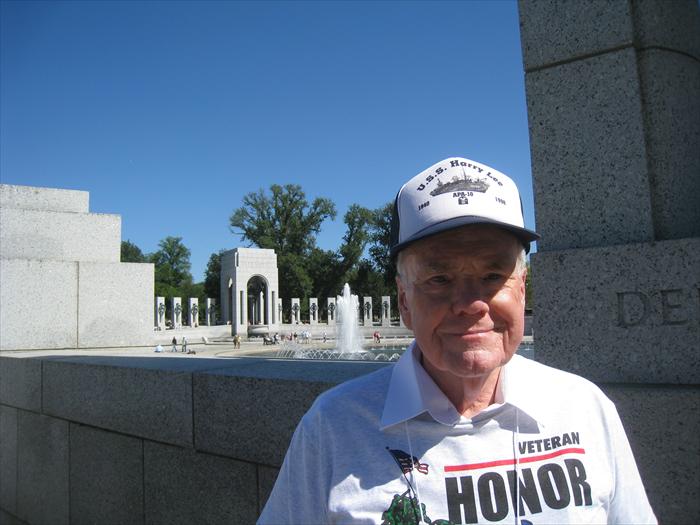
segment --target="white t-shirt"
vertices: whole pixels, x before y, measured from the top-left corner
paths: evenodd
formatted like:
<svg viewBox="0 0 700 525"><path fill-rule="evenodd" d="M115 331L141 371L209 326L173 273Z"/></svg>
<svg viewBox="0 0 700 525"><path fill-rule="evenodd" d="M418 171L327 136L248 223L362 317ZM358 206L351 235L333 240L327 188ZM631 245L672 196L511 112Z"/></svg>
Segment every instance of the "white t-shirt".
<svg viewBox="0 0 700 525"><path fill-rule="evenodd" d="M656 523L615 406L595 385L580 377L516 356L502 369L495 404L470 419L461 416L420 365L420 353L414 343L396 364L340 385L321 395L298 425L274 488L258 523L263 524L363 523L396 525L410 523L506 523L524 525L579 523Z"/></svg>

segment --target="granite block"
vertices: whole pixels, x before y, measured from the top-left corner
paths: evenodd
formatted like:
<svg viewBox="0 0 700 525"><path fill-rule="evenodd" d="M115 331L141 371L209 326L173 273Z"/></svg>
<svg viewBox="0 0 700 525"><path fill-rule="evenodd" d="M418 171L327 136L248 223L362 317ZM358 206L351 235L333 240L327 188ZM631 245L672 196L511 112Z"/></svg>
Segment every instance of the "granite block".
<svg viewBox="0 0 700 525"><path fill-rule="evenodd" d="M154 339L153 327L154 319L153 303L154 291L154 265L149 263L102 263L80 262L79 267L78 347L83 348L114 346L151 345Z"/></svg>
<svg viewBox="0 0 700 525"><path fill-rule="evenodd" d="M527 71L554 63L571 60L580 57L604 52L624 46L631 46L634 38L632 20L629 3L613 0L551 0L547 1L529 0L519 0L519 11L521 38L524 66Z"/></svg>
<svg viewBox="0 0 700 525"><path fill-rule="evenodd" d="M41 360L29 358L17 358L0 356L0 403L37 412L41 412Z"/></svg>
<svg viewBox="0 0 700 525"><path fill-rule="evenodd" d="M696 0L635 0L631 3L633 16L636 41L638 46L644 48L655 47L675 51L689 55L700 61L700 7Z"/></svg>
<svg viewBox="0 0 700 525"><path fill-rule="evenodd" d="M641 386L603 384L602 389L615 403L624 425L652 506L660 523L696 523L700 514L700 420L700 391L699 387Z"/></svg>
<svg viewBox="0 0 700 525"><path fill-rule="evenodd" d="M171 525L180 524L218 524L228 523L253 524L257 517L257 504L256 469L254 465L174 447L146 441L144 446L145 493L146 523Z"/></svg>
<svg viewBox="0 0 700 525"><path fill-rule="evenodd" d="M271 467L263 466L257 466L258 478L258 497L259 505L258 512L261 513L271 493L279 473L279 469Z"/></svg>
<svg viewBox="0 0 700 525"><path fill-rule="evenodd" d="M9 208L0 208L0 244L3 258L36 259L42 260L120 262L121 220L118 215L58 212Z"/></svg>
<svg viewBox="0 0 700 525"><path fill-rule="evenodd" d="M0 184L0 208L15 208L62 212L83 213L89 213L89 193L85 191L13 185Z"/></svg>
<svg viewBox="0 0 700 525"><path fill-rule="evenodd" d="M654 225L657 240L676 239L688 237L700 237L700 209L698 205L700 193L700 95L700 61L682 54L661 50L649 50L639 54L639 66L643 93L648 167L649 165Z"/></svg>
<svg viewBox="0 0 700 525"><path fill-rule="evenodd" d="M11 513L16 513L17 485L17 450L18 410L9 406L0 405L0 508L4 509Z"/></svg>
<svg viewBox="0 0 700 525"><path fill-rule="evenodd" d="M197 449L256 463L277 467L281 464L295 428L302 416L320 393L339 383L370 372L387 365L371 362L355 362L292 360L250 360L245 364L216 371L194 374L194 399L195 445Z"/></svg>
<svg viewBox="0 0 700 525"><path fill-rule="evenodd" d="M628 49L526 74L526 82L533 174L534 196L537 213L537 228L542 237L538 242L538 249L543 251L648 241L654 240L649 183L645 158L646 151L637 62L634 50Z"/></svg>
<svg viewBox="0 0 700 525"><path fill-rule="evenodd" d="M76 263L48 261L7 259L0 259L0 341L0 350L58 348L75 348L77 344L77 282L78 272Z"/></svg>
<svg viewBox="0 0 700 525"><path fill-rule="evenodd" d="M20 520L20 519L1 508L0 509L0 525L28 525L25 521Z"/></svg>
<svg viewBox="0 0 700 525"><path fill-rule="evenodd" d="M122 366L92 364L89 358L83 364L78 356L71 359L45 359L43 370L43 407L46 414L105 429L190 447L192 443L192 374L185 372L174 372L136 367L141 362L128 359L110 358Z"/></svg>
<svg viewBox="0 0 700 525"><path fill-rule="evenodd" d="M65 421L20 410L18 414L18 452L17 475L17 516L33 525L53 525L68 524L69 518L69 424Z"/></svg>
<svg viewBox="0 0 700 525"><path fill-rule="evenodd" d="M144 523L143 442L139 439L76 424L70 424L70 503L72 524L135 524Z"/></svg>
<svg viewBox="0 0 700 525"><path fill-rule="evenodd" d="M700 383L700 238L643 244L536 253L532 256L534 303L534 333L537 361L582 375L596 382L617 382L695 384Z"/></svg>

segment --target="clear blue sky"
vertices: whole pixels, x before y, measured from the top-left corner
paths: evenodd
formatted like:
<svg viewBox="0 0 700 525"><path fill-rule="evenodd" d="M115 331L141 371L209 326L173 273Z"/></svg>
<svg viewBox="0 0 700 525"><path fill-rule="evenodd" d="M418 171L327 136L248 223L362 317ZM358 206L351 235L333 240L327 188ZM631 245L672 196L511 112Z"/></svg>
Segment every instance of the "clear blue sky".
<svg viewBox="0 0 700 525"><path fill-rule="evenodd" d="M191 255L194 281L201 281L210 254L245 244L229 231L228 219L245 194L274 184L299 183L310 199L320 195L336 201L338 219L326 222L317 244L324 249L337 249L344 233L343 214L353 202L373 209L393 199L402 182L447 156L465 156L488 164L512 176L521 188L528 226L534 226L529 143L516 1L384 2L304 2L0 1L0 179L2 183L88 190L92 212L120 214L122 218L122 238L151 253L165 236L181 236Z"/></svg>

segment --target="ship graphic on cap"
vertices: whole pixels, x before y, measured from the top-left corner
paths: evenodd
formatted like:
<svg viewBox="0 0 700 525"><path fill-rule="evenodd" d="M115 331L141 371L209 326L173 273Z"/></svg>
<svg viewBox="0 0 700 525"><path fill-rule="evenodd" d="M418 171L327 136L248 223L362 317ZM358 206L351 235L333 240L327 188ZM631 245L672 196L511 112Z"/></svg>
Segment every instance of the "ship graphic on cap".
<svg viewBox="0 0 700 525"><path fill-rule="evenodd" d="M430 192L431 197L446 193L462 191L466 191L485 192L490 186L490 185L485 178L473 178L469 176L462 169L463 173L462 177L456 175L452 177L451 181L443 184L438 178L437 187Z"/></svg>

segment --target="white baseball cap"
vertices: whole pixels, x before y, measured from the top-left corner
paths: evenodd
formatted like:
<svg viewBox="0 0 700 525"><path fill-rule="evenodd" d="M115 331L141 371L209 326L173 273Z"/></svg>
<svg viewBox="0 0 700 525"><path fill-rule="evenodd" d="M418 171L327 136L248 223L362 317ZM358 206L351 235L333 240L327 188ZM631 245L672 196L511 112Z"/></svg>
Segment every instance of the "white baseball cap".
<svg viewBox="0 0 700 525"><path fill-rule="evenodd" d="M395 257L399 251L419 239L461 226L473 224L490 224L502 227L515 235L529 252L530 242L539 239L539 235L533 231L525 228L521 201L517 187L512 179L492 167L464 158L452 157L439 162L417 175L402 186L396 197L391 226L391 258Z"/></svg>

